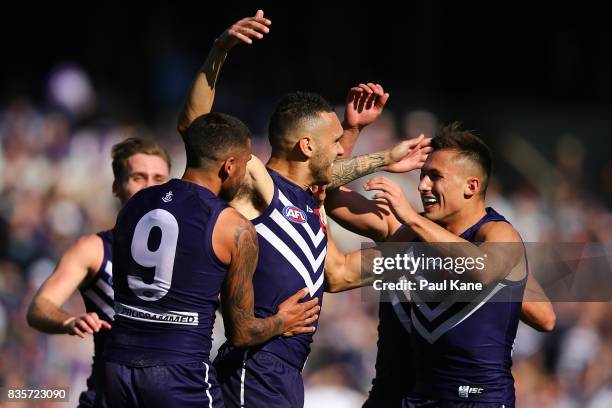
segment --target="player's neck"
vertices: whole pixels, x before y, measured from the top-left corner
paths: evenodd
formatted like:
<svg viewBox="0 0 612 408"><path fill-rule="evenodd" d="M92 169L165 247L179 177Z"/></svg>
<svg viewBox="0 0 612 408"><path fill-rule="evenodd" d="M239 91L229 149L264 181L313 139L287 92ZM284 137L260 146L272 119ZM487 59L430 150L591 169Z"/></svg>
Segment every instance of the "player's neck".
<svg viewBox="0 0 612 408"><path fill-rule="evenodd" d="M191 168L187 168L182 176L182 180L190 182L196 184L205 188L211 191L214 195L219 195L221 188L221 181L216 173L208 171L206 172L199 171Z"/></svg>
<svg viewBox="0 0 612 408"><path fill-rule="evenodd" d="M480 201L473 204L474 205L465 206L444 222L444 228L456 235L459 235L478 222L480 219L486 215L486 208L484 202Z"/></svg>
<svg viewBox="0 0 612 408"><path fill-rule="evenodd" d="M273 157L271 157L266 166L301 187L305 190L309 188L312 182L307 162L297 161L292 161L282 158Z"/></svg>

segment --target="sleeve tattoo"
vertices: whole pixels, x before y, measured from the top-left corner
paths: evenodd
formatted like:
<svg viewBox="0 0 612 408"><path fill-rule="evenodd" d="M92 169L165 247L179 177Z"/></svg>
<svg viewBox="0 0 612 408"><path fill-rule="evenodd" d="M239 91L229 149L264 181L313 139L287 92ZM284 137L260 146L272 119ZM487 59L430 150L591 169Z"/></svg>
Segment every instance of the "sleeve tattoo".
<svg viewBox="0 0 612 408"><path fill-rule="evenodd" d="M342 160L336 160L333 165L332 174L332 181L327 187L328 190L332 190L348 183L356 179L380 170L386 165L385 160L385 151L372 153Z"/></svg>
<svg viewBox="0 0 612 408"><path fill-rule="evenodd" d="M229 323L226 328L228 336L237 346L243 346L261 343L276 335L281 334L282 319L278 316L262 319L254 317L254 297L252 279L257 262L258 252L258 246L256 233L252 225L245 224L236 228L234 235L233 254L225 284L222 299L222 306L225 320Z"/></svg>

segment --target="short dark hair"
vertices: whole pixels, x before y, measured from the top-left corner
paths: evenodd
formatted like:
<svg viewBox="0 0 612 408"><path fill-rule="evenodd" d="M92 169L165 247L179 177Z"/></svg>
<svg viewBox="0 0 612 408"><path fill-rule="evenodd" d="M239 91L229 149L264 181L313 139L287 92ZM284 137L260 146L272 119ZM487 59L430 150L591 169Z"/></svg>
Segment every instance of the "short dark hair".
<svg viewBox="0 0 612 408"><path fill-rule="evenodd" d="M249 139L251 138L251 134L247 126L237 118L227 114L213 112L197 117L182 136L185 144L187 163L187 167L196 168L204 167L212 161L224 160L225 156L229 155L237 149L245 148Z"/></svg>
<svg viewBox="0 0 612 408"><path fill-rule="evenodd" d="M303 120L315 118L321 113L335 111L329 102L319 94L308 92L299 92L290 93L283 97L276 106L271 118L269 126L269 140L273 151L282 147L282 144L288 132L296 128Z"/></svg>
<svg viewBox="0 0 612 408"><path fill-rule="evenodd" d="M446 126L441 127L432 140L431 145L434 150L453 150L463 157L467 158L480 167L483 173L484 177L481 190L483 196L485 195L492 169L492 155L488 146L477 136L472 131L462 130L460 122L454 122Z"/></svg>
<svg viewBox="0 0 612 408"><path fill-rule="evenodd" d="M139 153L150 155L155 155L160 157L167 163L169 171L171 167L171 160L167 151L156 141L148 138L134 137L130 137L114 145L111 152L113 173L116 180L121 180L127 176L127 160L132 156Z"/></svg>

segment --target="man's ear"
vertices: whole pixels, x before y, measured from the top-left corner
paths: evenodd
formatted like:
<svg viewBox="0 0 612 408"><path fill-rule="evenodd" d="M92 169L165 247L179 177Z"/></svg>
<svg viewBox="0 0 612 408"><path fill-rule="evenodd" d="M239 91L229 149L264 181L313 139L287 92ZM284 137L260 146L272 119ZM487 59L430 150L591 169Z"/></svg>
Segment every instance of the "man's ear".
<svg viewBox="0 0 612 408"><path fill-rule="evenodd" d="M481 185L481 180L475 177L471 177L467 179L467 183L465 188L464 195L467 198L471 198L471 197L479 194L480 193Z"/></svg>
<svg viewBox="0 0 612 408"><path fill-rule="evenodd" d="M114 197L118 197L119 185L119 184L117 180L113 180L112 187L112 193Z"/></svg>
<svg viewBox="0 0 612 408"><path fill-rule="evenodd" d="M223 166L221 168L221 179L224 180L230 176L232 175L235 170L236 166L236 160L234 156L230 156L223 162Z"/></svg>
<svg viewBox="0 0 612 408"><path fill-rule="evenodd" d="M307 136L306 136L299 139L298 144L300 150L305 156L309 158L313 156L314 150L314 141L311 137Z"/></svg>

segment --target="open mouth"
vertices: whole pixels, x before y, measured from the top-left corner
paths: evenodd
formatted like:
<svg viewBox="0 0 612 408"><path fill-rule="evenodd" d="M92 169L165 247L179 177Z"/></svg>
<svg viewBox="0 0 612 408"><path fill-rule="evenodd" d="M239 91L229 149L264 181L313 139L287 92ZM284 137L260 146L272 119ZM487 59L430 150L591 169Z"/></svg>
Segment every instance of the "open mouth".
<svg viewBox="0 0 612 408"><path fill-rule="evenodd" d="M439 203L438 199L435 197L422 197L422 200L423 206L426 211L430 210L434 208L434 206L438 205Z"/></svg>

